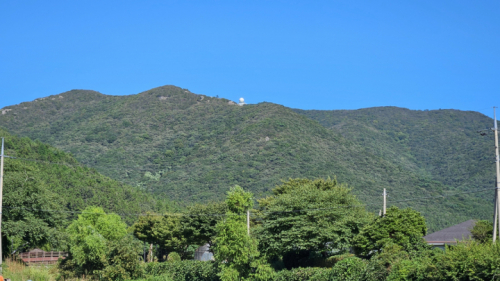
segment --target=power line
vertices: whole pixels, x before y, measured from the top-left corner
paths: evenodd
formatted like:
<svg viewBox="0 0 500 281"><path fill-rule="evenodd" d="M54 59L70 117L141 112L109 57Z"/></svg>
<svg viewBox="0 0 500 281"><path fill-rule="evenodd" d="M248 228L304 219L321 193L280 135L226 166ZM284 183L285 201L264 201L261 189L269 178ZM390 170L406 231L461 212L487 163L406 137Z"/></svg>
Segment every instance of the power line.
<svg viewBox="0 0 500 281"><path fill-rule="evenodd" d="M78 165L74 165L69 163L61 162L49 162L51 161L33 159L25 158L10 156L5 156L5 158L7 158L19 160L34 162L46 164L58 165L62 165L74 167L87 167L82 164Z"/></svg>
<svg viewBox="0 0 500 281"><path fill-rule="evenodd" d="M18 157L9 156L5 156L5 158L8 158L18 160L35 162L45 164L56 165L60 165L77 168L75 167L90 168L95 169L101 167L115 168L119 167L124 168L128 168L143 171L150 171L153 169L141 169L141 167L134 167L130 166L118 165L113 164L112 166L100 165L101 164L92 165L81 163L76 164L76 165L64 162L49 162L51 161L33 159ZM157 165L159 164L148 163L141 166L150 165Z"/></svg>
<svg viewBox="0 0 500 281"><path fill-rule="evenodd" d="M470 191L456 193L443 195L430 196L424 197L415 198L403 200L393 201L388 201L388 203L398 203L410 201L416 201L426 199L444 198L446 197L459 195L466 194L483 192L495 189L496 188L483 188L479 189Z"/></svg>
<svg viewBox="0 0 500 281"><path fill-rule="evenodd" d="M327 208L322 208L304 209L284 211L276 211L270 212L262 211L255 213L256 215L261 214L272 214L293 213L315 211L320 211L338 209L343 209L360 207L364 207L373 205L377 205L379 203L371 203L369 204L361 204L345 205L335 206ZM118 215L123 216L177 216L179 217L190 216L194 217L199 216L218 216L216 217L226 216L226 214L217 213L201 214L173 213L158 214L154 213L117 213ZM436 199L465 194L484 192L496 188L484 188L475 190L450 194L423 197L415 198L404 200L392 201L388 201L388 203L398 203L412 201L416 201L426 199ZM19 209L36 211L45 212L56 212L60 213L81 214L100 214L98 213L78 211L51 210L19 207L4 205L4 208L11 209Z"/></svg>

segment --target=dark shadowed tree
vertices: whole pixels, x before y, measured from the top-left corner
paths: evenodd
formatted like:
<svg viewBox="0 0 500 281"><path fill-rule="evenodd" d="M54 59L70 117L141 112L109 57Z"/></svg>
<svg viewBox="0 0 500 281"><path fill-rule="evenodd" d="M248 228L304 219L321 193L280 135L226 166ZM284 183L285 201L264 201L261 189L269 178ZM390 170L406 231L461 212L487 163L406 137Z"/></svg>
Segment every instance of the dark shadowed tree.
<svg viewBox="0 0 500 281"><path fill-rule="evenodd" d="M310 251L344 251L350 247L353 237L358 233L361 226L368 221L368 215L364 207L356 198L346 184L340 184L333 178L315 180L303 179L290 179L273 190L274 195L258 201L262 220L261 226L256 230L257 236L260 241L260 250L270 256L280 256L287 252Z"/></svg>

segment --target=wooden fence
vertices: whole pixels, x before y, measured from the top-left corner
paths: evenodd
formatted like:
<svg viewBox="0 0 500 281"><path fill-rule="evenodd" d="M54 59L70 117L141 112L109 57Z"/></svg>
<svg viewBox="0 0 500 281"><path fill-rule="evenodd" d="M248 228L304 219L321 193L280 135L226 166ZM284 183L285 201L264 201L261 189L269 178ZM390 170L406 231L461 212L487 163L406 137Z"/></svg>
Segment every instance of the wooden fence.
<svg viewBox="0 0 500 281"><path fill-rule="evenodd" d="M65 259L68 255L69 254L67 252L55 251L46 252L41 250L37 250L39 249L28 252L20 253L19 258L28 265L45 265L56 264L59 258Z"/></svg>

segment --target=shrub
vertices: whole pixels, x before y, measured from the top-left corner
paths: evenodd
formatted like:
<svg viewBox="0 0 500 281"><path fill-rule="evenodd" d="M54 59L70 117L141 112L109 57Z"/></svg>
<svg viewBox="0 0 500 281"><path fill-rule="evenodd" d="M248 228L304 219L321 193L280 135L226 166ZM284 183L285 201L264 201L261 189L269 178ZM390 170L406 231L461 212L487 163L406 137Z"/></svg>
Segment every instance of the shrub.
<svg viewBox="0 0 500 281"><path fill-rule="evenodd" d="M487 243L482 244L474 241L471 241L466 243L461 243L455 246L450 246L446 248L446 251L442 258L436 258L428 267L432 267L436 266L443 275L452 280L492 280L497 279L500 275L500 243L493 244Z"/></svg>
<svg viewBox="0 0 500 281"><path fill-rule="evenodd" d="M304 281L308 280L313 281L325 281L330 279L331 269L310 267L308 268L297 268L290 270L283 270L276 273L275 281Z"/></svg>
<svg viewBox="0 0 500 281"><path fill-rule="evenodd" d="M367 266L367 262L364 260L357 257L348 257L338 261L332 269L330 273L330 280L339 281L351 281L360 280Z"/></svg>
<svg viewBox="0 0 500 281"><path fill-rule="evenodd" d="M162 274L164 275L156 276L150 276L146 278L142 279L134 280L135 281L173 281L173 280L169 274Z"/></svg>
<svg viewBox="0 0 500 281"><path fill-rule="evenodd" d="M485 220L481 220L476 222L476 223L471 231L471 232L473 239L482 243L483 243L487 242L491 240L493 236L493 226L492 222Z"/></svg>
<svg viewBox="0 0 500 281"><path fill-rule="evenodd" d="M143 272L140 259L141 243L137 240L134 239L132 235L127 235L119 241L113 241L109 243L107 253L104 264L104 269L98 272L102 280L123 280L134 279L142 276Z"/></svg>
<svg viewBox="0 0 500 281"><path fill-rule="evenodd" d="M173 281L182 281L186 280L197 281L219 281L219 277L217 276L218 268L215 262L207 261L203 261L186 260L182 261L178 261L163 263L150 263L146 264L145 269L145 274L151 276L159 276L167 274L170 275Z"/></svg>
<svg viewBox="0 0 500 281"><path fill-rule="evenodd" d="M167 258L167 262L176 262L181 261L181 259L180 255L176 252L172 252L168 254Z"/></svg>

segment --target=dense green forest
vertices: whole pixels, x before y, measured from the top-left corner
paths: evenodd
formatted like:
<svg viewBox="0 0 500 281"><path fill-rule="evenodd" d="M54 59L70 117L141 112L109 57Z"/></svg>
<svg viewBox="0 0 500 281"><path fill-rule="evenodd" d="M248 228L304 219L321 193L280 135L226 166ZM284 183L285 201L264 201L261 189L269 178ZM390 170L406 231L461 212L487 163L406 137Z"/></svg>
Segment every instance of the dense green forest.
<svg viewBox="0 0 500 281"><path fill-rule="evenodd" d="M494 166L494 144L492 131L485 135L480 135L478 131L493 127L493 120L479 112L452 110L442 110L422 111L393 107L379 107L355 110L336 110L328 111L295 109L295 111L319 122L325 127L341 134L348 139L364 147L372 153L384 158L390 158L406 168L458 190L466 190L489 187L495 187Z"/></svg>
<svg viewBox="0 0 500 281"><path fill-rule="evenodd" d="M384 280L392 281L427 280L493 280L500 275L500 243L493 243L493 224L489 221L476 221L469 234L465 233L460 242L451 242L442 249L428 245L424 238L427 233L426 221L422 214L411 208L390 207L384 216L376 216L367 211L348 186L333 179L312 179L299 178L286 181L272 190L272 195L259 199L256 206L254 195L237 185L230 188L224 201L195 205L183 212L149 213L139 217L130 228L119 215L105 212L101 207L89 206L61 232L68 240L64 249L69 255L53 266L27 267L8 258L4 276L13 280L82 280L215 281L314 281L361 281ZM213 259L203 261L193 260L195 248L209 243Z"/></svg>
<svg viewBox="0 0 500 281"><path fill-rule="evenodd" d="M4 239L8 249L40 247L57 248L61 243L60 231L79 213L88 206L99 206L108 211L120 214L126 222L130 224L134 222L138 213L155 210L161 211L166 209L162 202L154 200L151 195L98 173L95 169L86 167L78 163L70 154L40 142L14 136L0 128L0 135L5 138L5 154L10 158L5 158L4 165L3 212L3 227Z"/></svg>
<svg viewBox="0 0 500 281"><path fill-rule="evenodd" d="M488 159L493 155L487 138L476 135L476 130L485 128L491 120L477 113L454 111L417 112L395 108L371 109L375 112L383 112L376 118L364 111L295 111L277 104L265 103L240 107L228 100L193 94L189 90L166 85L136 95L124 96L107 96L94 91L76 90L4 108L11 109L0 116L0 124L14 134L45 142L74 155L77 160L109 177L153 194L155 198L168 199L187 203L221 199L230 186L237 184L255 193L257 197L263 197L283 179L302 177L312 178L332 176L352 187L354 193L371 211L378 212L382 203L382 189L387 187L391 204L403 207L411 206L425 215L430 230L436 230L472 218L490 219L493 207L488 192L458 195L454 193L491 186L494 178L494 172ZM454 195L445 198L436 197L442 195Z"/></svg>

